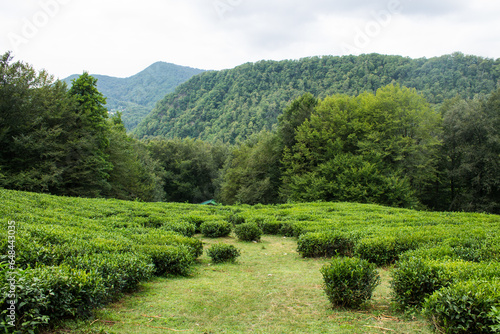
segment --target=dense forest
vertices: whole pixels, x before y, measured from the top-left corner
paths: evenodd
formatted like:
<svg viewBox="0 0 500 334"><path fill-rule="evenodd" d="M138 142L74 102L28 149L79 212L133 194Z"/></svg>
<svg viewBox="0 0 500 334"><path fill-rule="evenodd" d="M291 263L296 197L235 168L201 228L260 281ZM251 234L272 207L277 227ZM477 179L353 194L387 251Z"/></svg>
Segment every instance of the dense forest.
<svg viewBox="0 0 500 334"><path fill-rule="evenodd" d="M161 100L165 95L174 91L177 86L187 81L193 76L203 72L203 70L191 68L163 62L156 62L144 70L132 76L125 78L119 78L102 75L91 75L98 80L97 82L97 88L107 99L106 107L111 113L121 112L121 117L126 129L130 130L134 129L137 125L153 108L157 101ZM73 75L63 80L69 85L80 75Z"/></svg>
<svg viewBox="0 0 500 334"><path fill-rule="evenodd" d="M290 102L306 93L310 93L319 98L341 93L354 96L366 91L374 93L381 87L394 83L417 89L430 104L440 104L445 100L458 96L469 99L482 95L486 95L495 89L500 75L500 59L495 60L455 53L441 57L414 59L397 56L373 54L357 56L329 56L280 61L262 61L255 63L248 63L229 70L207 72L195 77L178 87L175 92L166 96L134 131L134 135L138 138L161 136L168 138L197 138L214 142L218 140L234 143L262 130L271 130L277 123L278 117Z"/></svg>
<svg viewBox="0 0 500 334"><path fill-rule="evenodd" d="M86 73L73 80L70 87L63 82L55 81L44 71L38 72L23 62L14 62L7 52L0 60L0 187L81 197L108 197L131 200L185 202L197 203L213 198L225 204L243 203L247 204L318 201L344 201L423 209L500 213L500 90L498 86L498 61L457 54L437 58L424 67L435 75L405 79L429 84L423 91L407 87L381 74L389 69L381 66L370 72L381 87L364 90L362 86L343 94L320 90L323 81L316 85L311 79L306 92L294 97L301 90L286 90L291 94L279 100L280 89L264 91L257 88L239 87L256 97L275 96L274 119L256 111L257 103L241 105L233 100L234 110L244 110L254 121L239 124L244 133L233 127L224 132L225 123L220 120L199 134L205 141L188 134L197 132L197 124L194 120L183 125L185 138L168 138L169 134L139 139L128 136L119 113L110 117L105 107L106 99L97 87L97 79ZM188 89L204 82L207 92L211 86L224 85L230 81L216 78L257 66L296 64L298 74L302 64L343 59L336 57L295 61L246 64L232 71L208 72L194 77L165 98L156 111L171 100L178 104L175 109L192 111L202 105L191 106L188 97L204 92ZM457 89L450 83L445 84L449 67L460 68L462 74L473 69L471 63L478 62L472 79L456 76ZM414 61L406 58L369 55L351 59L392 59L411 65ZM224 106L220 104L220 109L206 101L203 111L224 115ZM430 84L442 77L444 89ZM270 77L263 85L278 81ZM212 119L207 115L202 122ZM262 129L254 124L265 124Z"/></svg>

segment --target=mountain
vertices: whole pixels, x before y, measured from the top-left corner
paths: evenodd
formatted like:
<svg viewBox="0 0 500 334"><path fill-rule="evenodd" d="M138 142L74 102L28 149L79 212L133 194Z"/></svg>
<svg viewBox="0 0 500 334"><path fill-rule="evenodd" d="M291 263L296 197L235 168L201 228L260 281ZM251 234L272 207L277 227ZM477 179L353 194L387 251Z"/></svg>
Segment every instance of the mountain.
<svg viewBox="0 0 500 334"><path fill-rule="evenodd" d="M458 95L464 98L489 94L496 88L500 75L500 59L496 60L457 53L440 57L412 59L407 57L372 54L356 56L329 56L305 58L300 60L266 61L244 64L233 69L218 71L209 71L193 77L159 102L148 116L141 122L132 133L138 138L161 136L168 138L198 138L211 141L222 140L226 142L236 142L264 129L271 129L277 122L278 117L289 102L307 92L320 98L337 93L356 95L364 91L374 92L379 88L391 83L395 83L417 89L430 103L437 104Z"/></svg>
<svg viewBox="0 0 500 334"><path fill-rule="evenodd" d="M132 130L153 108L158 100L162 99L165 95L174 91L177 86L185 82L193 76L203 72L203 70L162 62L156 62L144 70L128 78L119 78L102 75L92 75L98 79L97 87L107 98L107 107L111 112L122 111L122 118L125 125L128 130ZM73 75L63 80L71 86L71 80L78 77L80 75Z"/></svg>

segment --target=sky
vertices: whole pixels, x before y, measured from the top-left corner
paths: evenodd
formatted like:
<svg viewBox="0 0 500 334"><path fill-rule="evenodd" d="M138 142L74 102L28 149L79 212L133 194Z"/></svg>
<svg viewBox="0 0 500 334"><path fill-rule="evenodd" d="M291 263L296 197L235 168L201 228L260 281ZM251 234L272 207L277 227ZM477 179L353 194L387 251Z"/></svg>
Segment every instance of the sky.
<svg viewBox="0 0 500 334"><path fill-rule="evenodd" d="M72 74L90 73L121 77L134 75L155 62L161 61L208 70L217 70L235 67L244 63L269 60L298 59L311 56L360 54L373 53L396 55L414 58L439 56L456 52L496 59L500 57L500 0L260 0L17 0L0 0L0 54L11 51L14 58L30 64L37 70L45 69L56 77L62 79Z"/></svg>

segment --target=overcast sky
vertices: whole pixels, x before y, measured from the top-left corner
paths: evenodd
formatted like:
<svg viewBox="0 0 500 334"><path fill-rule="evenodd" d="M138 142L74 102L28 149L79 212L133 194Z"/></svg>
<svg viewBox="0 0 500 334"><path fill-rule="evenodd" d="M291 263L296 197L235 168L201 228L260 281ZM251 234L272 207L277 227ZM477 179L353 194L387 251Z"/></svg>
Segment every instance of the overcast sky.
<svg viewBox="0 0 500 334"><path fill-rule="evenodd" d="M309 56L375 53L409 56L413 58L438 56L458 51L495 59L500 58L500 0L247 0L16 0L0 0L0 54L11 49L15 58L31 64L37 69L44 69L60 78L84 72L122 77L132 76L158 60L203 69L223 69L264 59L296 59Z"/></svg>

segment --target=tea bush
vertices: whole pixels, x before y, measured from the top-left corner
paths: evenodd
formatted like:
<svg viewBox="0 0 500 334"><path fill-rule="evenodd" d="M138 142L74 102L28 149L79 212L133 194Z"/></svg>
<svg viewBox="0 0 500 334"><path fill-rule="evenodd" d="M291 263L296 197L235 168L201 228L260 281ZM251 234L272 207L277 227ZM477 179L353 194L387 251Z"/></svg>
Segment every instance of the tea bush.
<svg viewBox="0 0 500 334"><path fill-rule="evenodd" d="M399 305L404 308L412 306L420 307L425 299L437 290L457 282L474 278L478 278L491 279L500 277L500 266L497 262L477 263L460 260L428 260L416 257L412 257L399 262L393 272L391 285L393 290L393 300Z"/></svg>
<svg viewBox="0 0 500 334"><path fill-rule="evenodd" d="M258 224L261 229L262 229L263 233L263 234L272 235L277 235L282 234L282 229L283 223L275 220L264 220L258 223Z"/></svg>
<svg viewBox="0 0 500 334"><path fill-rule="evenodd" d="M231 232L231 226L228 222L224 221L209 221L203 223L200 228L201 232L205 237L212 238L227 237Z"/></svg>
<svg viewBox="0 0 500 334"><path fill-rule="evenodd" d="M348 236L341 233L337 233L331 232L327 233L321 232L310 232L300 236L298 239L298 246L297 251L304 257L330 257L339 255L342 256L348 256L352 255L354 245L354 241Z"/></svg>
<svg viewBox="0 0 500 334"><path fill-rule="evenodd" d="M375 288L380 282L380 277L377 272L375 265L363 259L343 257L344 258L334 258L330 264L323 266L320 270L323 276L325 293L333 306L343 307L356 308L371 298Z"/></svg>
<svg viewBox="0 0 500 334"><path fill-rule="evenodd" d="M192 265L194 261L194 259L190 250L187 246L182 245L176 246L152 245L140 245L135 248L150 256L155 267L155 275L164 275L169 274L186 276L190 274Z"/></svg>
<svg viewBox="0 0 500 334"><path fill-rule="evenodd" d="M235 246L227 244L222 243L218 243L213 245L207 250L207 254L211 259L213 263L233 262L241 255L239 250Z"/></svg>
<svg viewBox="0 0 500 334"><path fill-rule="evenodd" d="M434 325L439 332L450 333L494 333L500 324L499 320L495 315L494 309L500 306L500 280L487 281L475 280L458 282L445 288L436 291L423 303L423 312Z"/></svg>
<svg viewBox="0 0 500 334"><path fill-rule="evenodd" d="M259 226L255 223L244 223L237 225L234 230L234 232L240 241L260 241L262 235L262 231Z"/></svg>
<svg viewBox="0 0 500 334"><path fill-rule="evenodd" d="M183 221L179 221L177 222L173 222L166 224L161 227L163 230L176 232L184 236L188 237L192 237L196 232L196 227L194 224L187 222Z"/></svg>

